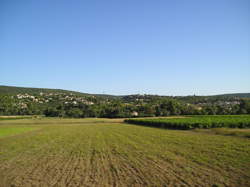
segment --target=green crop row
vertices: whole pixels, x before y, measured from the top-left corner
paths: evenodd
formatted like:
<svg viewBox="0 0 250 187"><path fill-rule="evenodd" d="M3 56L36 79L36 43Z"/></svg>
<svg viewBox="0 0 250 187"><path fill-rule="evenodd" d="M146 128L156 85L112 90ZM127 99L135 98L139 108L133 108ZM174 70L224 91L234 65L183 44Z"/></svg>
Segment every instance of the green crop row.
<svg viewBox="0 0 250 187"><path fill-rule="evenodd" d="M140 125L157 127L173 129L184 129L205 128L218 128L222 127L235 128L250 128L250 115L231 115L227 116L190 116L183 118L165 118L143 119L128 119L124 122L128 123Z"/></svg>

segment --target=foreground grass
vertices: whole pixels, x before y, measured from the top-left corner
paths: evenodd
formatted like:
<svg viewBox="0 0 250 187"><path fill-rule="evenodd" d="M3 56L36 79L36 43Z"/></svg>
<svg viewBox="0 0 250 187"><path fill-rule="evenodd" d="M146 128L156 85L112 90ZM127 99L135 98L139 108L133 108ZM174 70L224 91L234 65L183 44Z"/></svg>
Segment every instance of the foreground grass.
<svg viewBox="0 0 250 187"><path fill-rule="evenodd" d="M35 129L31 127L19 127L1 126L0 129L0 138L2 137L14 135L20 134L26 132L33 130Z"/></svg>
<svg viewBox="0 0 250 187"><path fill-rule="evenodd" d="M239 137L250 138L250 129L246 129L230 128L212 128L210 129L195 129L193 130L194 132L205 133L221 135L230 136L235 136Z"/></svg>
<svg viewBox="0 0 250 187"><path fill-rule="evenodd" d="M214 185L223 186L250 186L250 139L244 138L218 135L209 133L189 131L160 129L148 127L131 125L120 123L121 120L91 119L56 119L47 118L30 120L0 121L0 128L35 128L40 130L35 130L14 136L6 136L0 139L0 186L165 186L210 186Z"/></svg>

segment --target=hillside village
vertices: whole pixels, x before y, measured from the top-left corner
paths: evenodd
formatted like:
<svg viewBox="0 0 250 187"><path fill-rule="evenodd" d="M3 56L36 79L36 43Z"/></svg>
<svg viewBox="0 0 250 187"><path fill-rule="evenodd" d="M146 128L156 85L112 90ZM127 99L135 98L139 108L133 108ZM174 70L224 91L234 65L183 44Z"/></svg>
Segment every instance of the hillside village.
<svg viewBox="0 0 250 187"><path fill-rule="evenodd" d="M57 90L30 89L19 88L15 91L15 86L12 92L10 87L7 93L0 89L0 115L40 115L64 117L109 117L113 118L120 117L140 117L178 115L188 115L199 114L203 115L208 114L212 115L217 114L245 114L250 113L249 98L243 98L235 96L188 96L182 97L150 95L139 95L115 96L103 95L83 94L76 92Z"/></svg>
<svg viewBox="0 0 250 187"><path fill-rule="evenodd" d="M66 104L72 104L76 105L79 103L83 103L87 105L92 105L95 103L84 98L82 97L76 96L73 94L72 93L68 95L69 94L61 93L46 93L40 92L39 95L31 95L27 93L23 94L18 94L14 96L12 96L12 98L17 99L21 101L30 100L28 101L38 103L40 104L52 102L56 100L57 101L63 101L65 105ZM91 96L93 101L95 97L96 96L92 96Z"/></svg>

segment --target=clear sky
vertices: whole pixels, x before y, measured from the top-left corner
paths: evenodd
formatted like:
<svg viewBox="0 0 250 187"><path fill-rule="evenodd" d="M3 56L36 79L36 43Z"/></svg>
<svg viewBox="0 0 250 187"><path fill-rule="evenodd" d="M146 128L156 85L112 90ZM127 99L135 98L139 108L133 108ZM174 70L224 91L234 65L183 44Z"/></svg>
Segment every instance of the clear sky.
<svg viewBox="0 0 250 187"><path fill-rule="evenodd" d="M90 93L123 94L133 94L188 95L192 94L201 95L206 95L223 93L250 92L250 0L71 0L0 0L0 85L7 85L31 87L60 88Z"/></svg>

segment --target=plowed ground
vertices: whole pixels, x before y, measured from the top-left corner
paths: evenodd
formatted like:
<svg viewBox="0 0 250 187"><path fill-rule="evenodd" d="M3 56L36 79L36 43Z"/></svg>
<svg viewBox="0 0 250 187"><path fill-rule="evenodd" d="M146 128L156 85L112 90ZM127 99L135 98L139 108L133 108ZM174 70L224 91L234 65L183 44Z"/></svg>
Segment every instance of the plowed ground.
<svg viewBox="0 0 250 187"><path fill-rule="evenodd" d="M240 186L245 187L250 186L250 138L235 137L187 131L161 129L125 124L118 122L120 121L90 119L74 120L44 119L34 120L30 120L1 121L0 128L11 127L33 127L32 131L25 132L0 138L0 186L23 186L27 187L32 186L70 186L74 187L81 186L196 186Z"/></svg>

